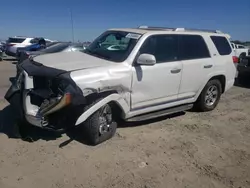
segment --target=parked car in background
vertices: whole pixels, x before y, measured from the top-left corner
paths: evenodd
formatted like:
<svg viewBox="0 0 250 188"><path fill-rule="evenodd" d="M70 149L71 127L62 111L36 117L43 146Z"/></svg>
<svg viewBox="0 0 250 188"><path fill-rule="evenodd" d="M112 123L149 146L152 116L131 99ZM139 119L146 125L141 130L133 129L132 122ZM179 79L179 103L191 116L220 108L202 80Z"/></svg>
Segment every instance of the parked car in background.
<svg viewBox="0 0 250 188"><path fill-rule="evenodd" d="M60 42L53 42L47 46L47 48L36 51L21 51L19 57L19 63L23 61L28 58L34 57L39 55L52 53L61 52L66 52L79 51L84 50L84 46L80 43L61 42Z"/></svg>
<svg viewBox="0 0 250 188"><path fill-rule="evenodd" d="M38 51L46 48L52 45L58 43L56 42L45 43L47 42L42 38L41 38L37 40L36 43L30 45L25 47L21 47L17 48L16 57L17 61L19 61L20 60L21 52L23 52L30 51L28 52L34 51Z"/></svg>
<svg viewBox="0 0 250 188"><path fill-rule="evenodd" d="M233 52L229 40L228 35L218 31L202 30L192 30L181 28L164 28L144 27L142 28L111 29L103 33L88 46L83 52L65 53L58 53L39 55L18 65L20 72L5 95L5 99L15 106L21 117L18 122L20 126L31 125L50 130L66 130L78 126L87 137L90 144L96 145L112 137L115 133L119 120L132 121L142 121L190 109L194 106L198 111L212 111L219 103L221 95L227 91L234 85L236 69L233 62ZM123 43L123 48L115 50L108 47ZM109 46L105 45L111 38L113 39Z"/></svg>
<svg viewBox="0 0 250 188"><path fill-rule="evenodd" d="M250 49L245 46L240 44L236 44L231 42L231 45L235 54L235 56L239 58L239 60L240 62L242 58L246 56L250 55Z"/></svg>
<svg viewBox="0 0 250 188"><path fill-rule="evenodd" d="M238 80L239 82L243 82L247 80L250 80L249 77L250 79L250 56L246 56L242 58L240 62L239 62L237 67L238 73Z"/></svg>
<svg viewBox="0 0 250 188"><path fill-rule="evenodd" d="M7 55L11 56L16 57L17 48L24 47L28 46L32 44L37 43L37 39L38 41L40 37L31 38L29 37L15 36L17 37L9 37L6 44L6 49L5 51L6 55ZM49 43L54 41L48 39L44 39L46 43Z"/></svg>
<svg viewBox="0 0 250 188"><path fill-rule="evenodd" d="M6 42L5 41L1 41L0 44L0 49L2 52L5 51L6 46Z"/></svg>

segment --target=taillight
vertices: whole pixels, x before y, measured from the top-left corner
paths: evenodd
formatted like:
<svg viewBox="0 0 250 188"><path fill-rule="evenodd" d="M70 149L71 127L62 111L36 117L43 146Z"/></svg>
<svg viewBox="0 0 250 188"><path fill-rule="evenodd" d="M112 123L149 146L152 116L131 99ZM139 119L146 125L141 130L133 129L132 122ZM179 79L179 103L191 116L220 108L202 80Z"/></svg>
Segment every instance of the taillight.
<svg viewBox="0 0 250 188"><path fill-rule="evenodd" d="M237 56L233 56L232 59L233 59L233 63L238 63L239 60Z"/></svg>

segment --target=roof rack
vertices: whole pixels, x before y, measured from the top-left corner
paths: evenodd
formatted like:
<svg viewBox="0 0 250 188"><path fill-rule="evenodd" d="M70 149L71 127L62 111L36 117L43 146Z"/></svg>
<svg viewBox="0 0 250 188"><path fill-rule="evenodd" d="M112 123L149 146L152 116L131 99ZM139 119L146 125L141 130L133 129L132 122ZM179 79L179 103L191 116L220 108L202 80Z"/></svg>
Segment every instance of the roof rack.
<svg viewBox="0 0 250 188"><path fill-rule="evenodd" d="M164 30L179 31L188 31L193 32L191 31L198 32L202 32L217 33L223 33L219 30L215 30L203 29L198 29L182 28L176 28L162 27L158 27L144 26L140 26L137 28L141 29L152 30Z"/></svg>

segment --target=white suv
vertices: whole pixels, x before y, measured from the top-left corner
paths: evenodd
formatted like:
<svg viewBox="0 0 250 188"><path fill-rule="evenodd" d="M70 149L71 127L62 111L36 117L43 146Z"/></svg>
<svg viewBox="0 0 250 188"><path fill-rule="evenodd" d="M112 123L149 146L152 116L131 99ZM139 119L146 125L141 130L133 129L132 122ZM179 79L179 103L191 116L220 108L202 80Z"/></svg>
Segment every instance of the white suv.
<svg viewBox="0 0 250 188"><path fill-rule="evenodd" d="M96 145L112 137L116 131L117 123L122 119L126 121L140 121L190 109L194 107L201 111L210 111L216 107L222 94L233 86L236 70L233 61L233 52L227 35L217 31L188 30L181 28L160 28L144 27L132 29L111 29L105 32L89 45L84 52L60 53L42 55L25 61L18 66L20 70L16 80L6 94L5 97L11 104L16 105L16 109L21 107L19 123L25 121L32 125L47 129L61 130L80 125L88 137L91 144ZM115 45L120 47L115 49L108 48Z"/></svg>
<svg viewBox="0 0 250 188"><path fill-rule="evenodd" d="M14 56L14 57L16 56L17 48L22 48L30 45L33 44L33 39L37 39L36 38L24 37L18 36L14 36L16 37L9 37L7 41L6 48L6 49L5 53L10 56ZM45 38L46 43L49 42L53 42L52 40L46 39Z"/></svg>

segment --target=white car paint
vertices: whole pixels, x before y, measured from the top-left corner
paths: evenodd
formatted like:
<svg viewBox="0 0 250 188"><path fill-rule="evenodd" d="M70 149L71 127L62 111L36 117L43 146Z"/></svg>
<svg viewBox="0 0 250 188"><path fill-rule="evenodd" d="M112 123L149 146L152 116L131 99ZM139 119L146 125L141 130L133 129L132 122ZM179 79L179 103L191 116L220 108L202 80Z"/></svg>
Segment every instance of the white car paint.
<svg viewBox="0 0 250 188"><path fill-rule="evenodd" d="M231 42L231 45L235 54L236 57L240 57L242 55L247 55L245 56L250 55L250 49L245 46L240 44L236 44Z"/></svg>
<svg viewBox="0 0 250 188"><path fill-rule="evenodd" d="M73 52L69 54L63 52L59 53L42 55L35 58L34 60L47 66L70 71L70 76L82 91L84 96L90 95L94 92L101 92L109 90L116 90L117 93L106 97L81 115L78 119L76 124L82 123L93 113L103 105L111 101L116 102L121 108L123 112L123 117L125 120L134 116L179 105L193 103L196 101L207 82L213 77L221 75L225 77L225 92L233 86L236 72L232 59L233 51L228 55L220 55L217 50L213 42L211 41L210 36L220 36L227 37L227 35L222 33L200 32L151 30L135 29L111 29L117 31L124 31L141 34L142 36L137 43L127 58L122 62L117 63L96 57L80 52ZM140 48L148 37L163 34L194 34L199 35L204 39L209 51L211 58L195 59L157 64L150 66L143 66L137 67L133 65L135 59ZM37 113L39 107L31 106L30 102L25 94L24 99L26 102L24 107L27 118ZM26 76L25 89L32 89L32 77ZM181 70L176 74L171 74L171 70ZM32 118L29 123L36 124Z"/></svg>
<svg viewBox="0 0 250 188"><path fill-rule="evenodd" d="M86 54L82 52L75 51L70 53L65 52L53 53L36 56L34 59L34 61L40 62L44 62L42 63L47 66L64 70L69 71L71 71L81 69L84 67L87 69L90 68L98 67L108 65L113 65L113 63L96 57ZM60 55L60 61L58 61L58 55ZM84 61L81 60L84 59Z"/></svg>

